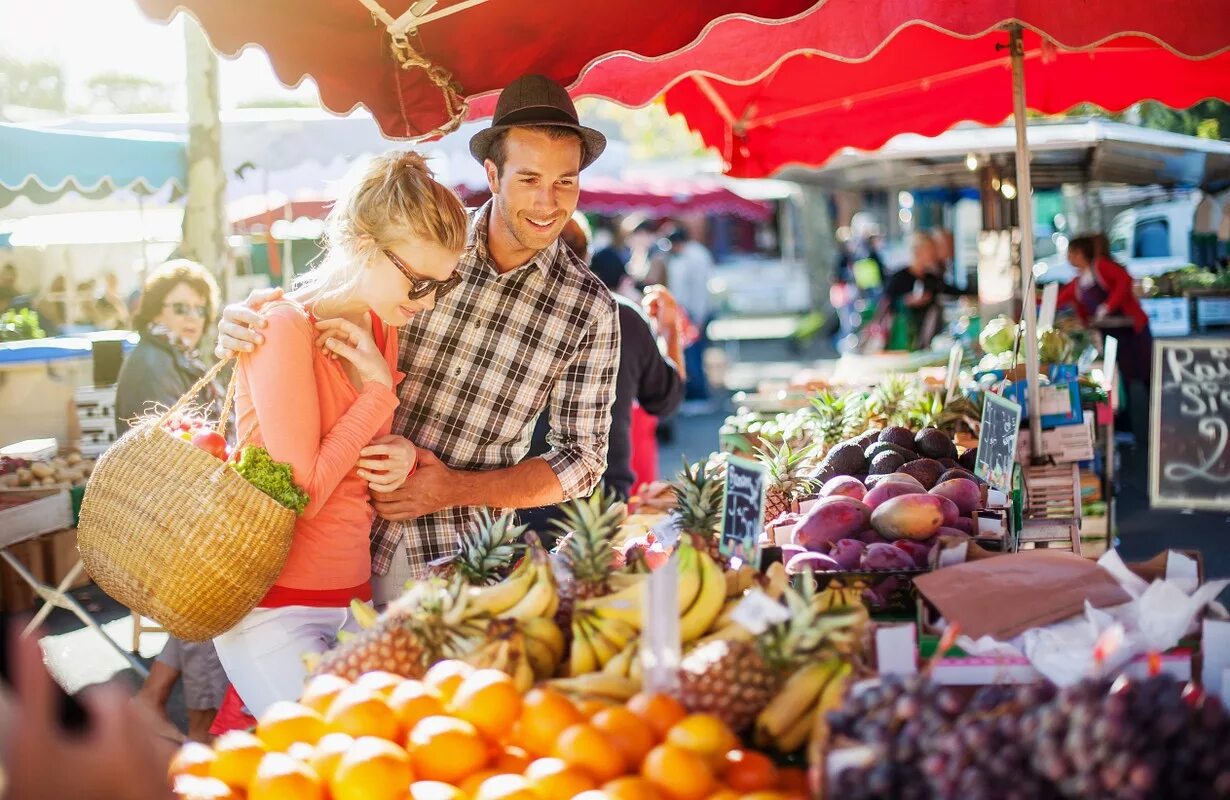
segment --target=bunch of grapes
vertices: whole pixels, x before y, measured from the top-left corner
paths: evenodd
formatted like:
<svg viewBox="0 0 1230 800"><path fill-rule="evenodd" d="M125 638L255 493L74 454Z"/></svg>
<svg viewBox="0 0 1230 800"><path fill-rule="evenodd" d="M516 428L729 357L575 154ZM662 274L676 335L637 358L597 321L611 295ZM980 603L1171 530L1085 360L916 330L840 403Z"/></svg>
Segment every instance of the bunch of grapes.
<svg viewBox="0 0 1230 800"><path fill-rule="evenodd" d="M1145 681L1087 681L1060 693L1048 684L983 687L967 701L957 691L914 677L904 680L893 678L854 698L828 718L835 740L862 744L868 753L863 765L845 769L834 778L833 793L849 800L977 800L993 798L1008 800L1128 800L1200 798L1230 798L1230 719L1221 703L1162 675Z"/></svg>

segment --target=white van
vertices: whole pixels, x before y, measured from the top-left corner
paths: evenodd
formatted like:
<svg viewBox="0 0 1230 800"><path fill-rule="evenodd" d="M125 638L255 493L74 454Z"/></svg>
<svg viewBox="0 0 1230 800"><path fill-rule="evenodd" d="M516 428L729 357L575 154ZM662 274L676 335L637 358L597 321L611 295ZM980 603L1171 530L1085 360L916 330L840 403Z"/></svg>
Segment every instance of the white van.
<svg viewBox="0 0 1230 800"><path fill-rule="evenodd" d="M1114 216L1107 234L1110 241L1111 256L1126 267L1131 275L1136 279L1161 274L1191 264L1191 236L1195 211L1201 197L1200 193L1192 192L1186 196L1127 209ZM1075 278L1075 271L1067 261L1065 247L1052 256L1036 261L1034 271L1039 283L1066 282Z"/></svg>

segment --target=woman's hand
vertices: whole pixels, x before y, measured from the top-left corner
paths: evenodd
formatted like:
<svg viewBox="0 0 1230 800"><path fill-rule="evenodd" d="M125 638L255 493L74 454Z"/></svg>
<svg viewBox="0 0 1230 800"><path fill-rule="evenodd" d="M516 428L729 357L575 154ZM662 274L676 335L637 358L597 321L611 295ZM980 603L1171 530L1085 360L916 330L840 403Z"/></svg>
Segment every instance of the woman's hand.
<svg viewBox="0 0 1230 800"><path fill-rule="evenodd" d="M368 481L370 491L374 493L386 494L399 488L414 471L418 460L417 450L411 442L402 436L387 435L375 438L372 443L360 451L360 459L357 464L359 477Z"/></svg>
<svg viewBox="0 0 1230 800"><path fill-rule="evenodd" d="M218 337L214 354L220 359L229 358L241 352L250 353L263 342L264 338L257 330L267 325L267 321L260 316L260 310L265 304L281 298L283 294L281 288L254 290L244 302L228 305L223 309L221 319L218 325Z"/></svg>
<svg viewBox="0 0 1230 800"><path fill-rule="evenodd" d="M344 319L335 318L320 321L315 325L318 332L317 344L330 353L347 360L354 366L363 385L373 382L379 383L388 388L392 389L392 375L384 355L376 346L370 332Z"/></svg>

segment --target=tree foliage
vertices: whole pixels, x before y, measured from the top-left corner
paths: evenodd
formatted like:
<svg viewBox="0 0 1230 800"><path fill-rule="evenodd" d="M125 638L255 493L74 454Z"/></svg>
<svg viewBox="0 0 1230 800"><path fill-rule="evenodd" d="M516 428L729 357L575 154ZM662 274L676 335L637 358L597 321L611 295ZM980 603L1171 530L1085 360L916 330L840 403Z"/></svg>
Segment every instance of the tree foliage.
<svg viewBox="0 0 1230 800"><path fill-rule="evenodd" d="M20 106L55 111L65 111L67 107L65 81L61 65L48 61L24 61L0 56L0 106Z"/></svg>

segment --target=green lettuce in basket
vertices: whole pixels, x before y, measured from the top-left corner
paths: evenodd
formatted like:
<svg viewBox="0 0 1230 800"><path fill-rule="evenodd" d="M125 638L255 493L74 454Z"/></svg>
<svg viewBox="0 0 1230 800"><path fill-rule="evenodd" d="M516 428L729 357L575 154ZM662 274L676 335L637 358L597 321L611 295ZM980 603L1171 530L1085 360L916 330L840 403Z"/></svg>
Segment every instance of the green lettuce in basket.
<svg viewBox="0 0 1230 800"><path fill-rule="evenodd" d="M242 449L237 460L231 464L232 468L247 481L283 506L301 515L310 501L309 495L294 484L292 468L289 464L274 461L266 449L256 446L247 446Z"/></svg>

